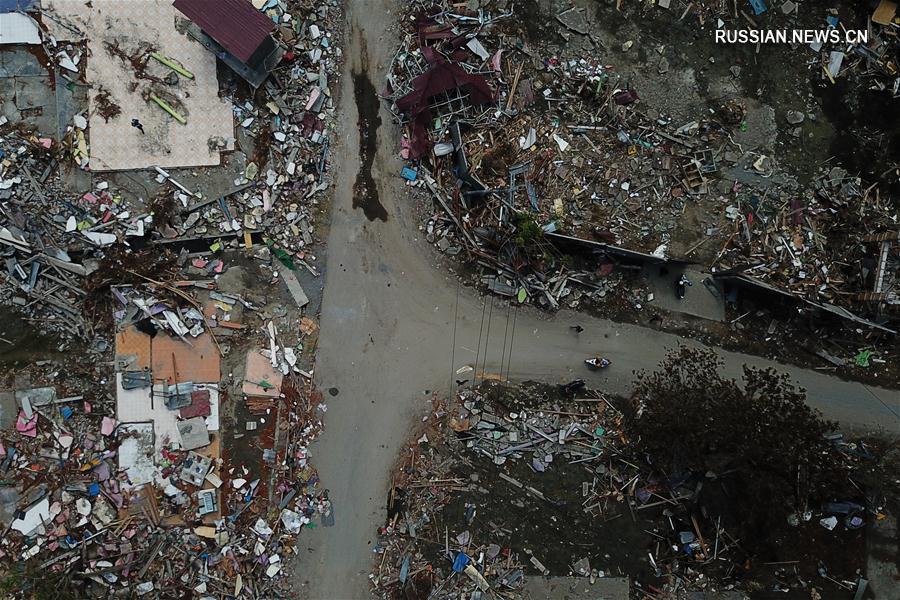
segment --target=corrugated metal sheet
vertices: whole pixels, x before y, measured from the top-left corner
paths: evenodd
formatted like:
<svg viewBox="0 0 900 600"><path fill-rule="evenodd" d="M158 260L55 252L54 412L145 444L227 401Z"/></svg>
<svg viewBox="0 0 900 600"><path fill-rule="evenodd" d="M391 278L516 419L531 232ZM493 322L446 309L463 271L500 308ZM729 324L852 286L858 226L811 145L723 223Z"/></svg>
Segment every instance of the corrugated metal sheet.
<svg viewBox="0 0 900 600"><path fill-rule="evenodd" d="M195 23L207 34L239 60L246 62L275 27L274 22L254 8L248 0L174 0L174 7Z"/></svg>
<svg viewBox="0 0 900 600"><path fill-rule="evenodd" d="M470 74L457 65L448 61L429 48L425 48L422 53L431 66L429 70L412 80L413 91L397 100L398 109L409 116L412 129L411 158L419 158L429 151L428 125L431 121L430 98L444 92L463 87L467 89L469 102L473 104L483 104L492 102L495 94L481 74Z"/></svg>

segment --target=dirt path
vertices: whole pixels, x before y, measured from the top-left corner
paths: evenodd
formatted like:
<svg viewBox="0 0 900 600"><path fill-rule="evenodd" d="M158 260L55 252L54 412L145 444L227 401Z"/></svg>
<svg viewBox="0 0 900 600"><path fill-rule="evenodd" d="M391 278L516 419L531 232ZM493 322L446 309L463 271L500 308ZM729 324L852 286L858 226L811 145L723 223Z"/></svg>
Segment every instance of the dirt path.
<svg viewBox="0 0 900 600"><path fill-rule="evenodd" d="M399 177L400 163L395 157L398 135L391 118L372 95L382 87L387 63L394 51L395 14L391 0L352 1L347 9L351 31L342 86L342 127L335 157L336 189L327 260L327 271L316 372L317 382L328 398L325 433L313 448L313 459L336 507L336 526L304 531L300 538L301 557L295 576L297 597L321 599L367 598L368 575L377 528L383 521L389 470L412 423L427 406L427 390L447 390L451 385L451 348L455 336L453 368L474 363L482 321L482 300L431 264L433 253L420 237ZM635 369L652 368L679 339L673 335L563 312L551 318L527 308L510 314L497 301L491 310L491 343L478 354L488 372L498 372L504 345L513 342L511 373L513 379L533 378L554 381L582 377L611 391L627 392ZM849 425L896 427L900 401L896 392L849 383L811 371L780 366L810 391L810 403ZM611 370L590 375L581 368L581 358L601 349L615 360ZM727 374L737 376L743 364L777 365L745 355L723 352ZM587 330L576 338L567 325L580 322Z"/></svg>

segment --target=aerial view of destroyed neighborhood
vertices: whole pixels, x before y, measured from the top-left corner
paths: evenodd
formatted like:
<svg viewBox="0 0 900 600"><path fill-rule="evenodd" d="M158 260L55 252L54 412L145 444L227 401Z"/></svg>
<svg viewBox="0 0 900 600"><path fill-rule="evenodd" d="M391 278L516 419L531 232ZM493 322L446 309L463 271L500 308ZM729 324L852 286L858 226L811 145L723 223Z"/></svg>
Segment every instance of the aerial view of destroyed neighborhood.
<svg viewBox="0 0 900 600"><path fill-rule="evenodd" d="M900 2L880 0L0 0L0 600L166 599L227 600L900 600Z"/></svg>

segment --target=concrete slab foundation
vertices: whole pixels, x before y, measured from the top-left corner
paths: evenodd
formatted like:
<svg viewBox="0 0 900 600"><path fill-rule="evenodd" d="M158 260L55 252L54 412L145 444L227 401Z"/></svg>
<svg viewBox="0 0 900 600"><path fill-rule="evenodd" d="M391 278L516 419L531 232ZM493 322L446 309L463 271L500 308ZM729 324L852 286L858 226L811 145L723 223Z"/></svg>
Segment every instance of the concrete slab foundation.
<svg viewBox="0 0 900 600"><path fill-rule="evenodd" d="M216 144L225 144L228 149L233 149L233 120L231 103L219 97L215 56L176 28L176 12L168 0L144 0L140 2L121 2L117 0L95 0L88 4L81 0L48 0L44 7L54 19L47 19L52 34L61 40L79 41L87 38L87 81L93 86L89 124L92 171L139 169L153 166L180 167L218 165L221 159ZM121 109L120 114L107 120L97 112L94 99L101 85L109 94L110 101ZM172 71L149 56L154 51L179 62L194 75L193 79L171 76ZM180 124L150 99L150 93L162 98L187 119L187 125ZM144 133L132 125L132 119L137 119L143 125Z"/></svg>

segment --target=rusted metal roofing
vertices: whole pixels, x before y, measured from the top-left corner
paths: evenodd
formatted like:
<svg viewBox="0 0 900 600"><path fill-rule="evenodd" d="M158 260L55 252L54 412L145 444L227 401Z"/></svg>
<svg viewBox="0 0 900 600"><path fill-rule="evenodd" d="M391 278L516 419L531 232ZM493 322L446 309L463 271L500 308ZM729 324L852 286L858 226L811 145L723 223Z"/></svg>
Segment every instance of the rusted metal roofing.
<svg viewBox="0 0 900 600"><path fill-rule="evenodd" d="M275 27L273 21L260 12L247 0L174 0L174 7L195 23L206 33L240 61L247 62L253 54Z"/></svg>

